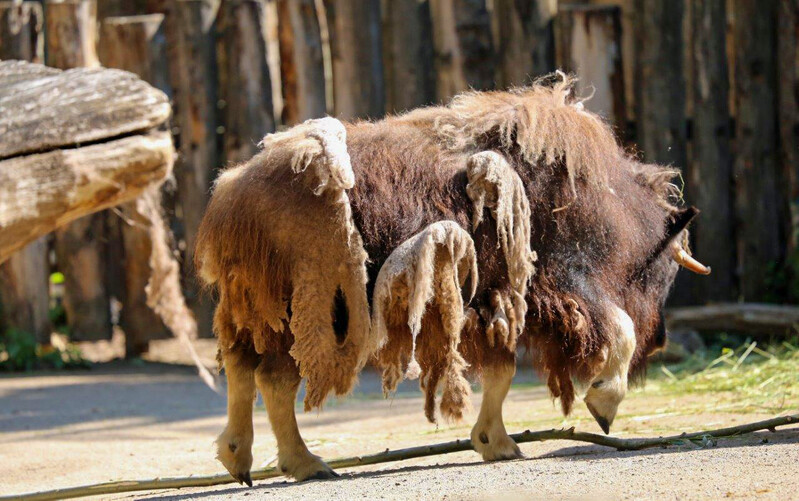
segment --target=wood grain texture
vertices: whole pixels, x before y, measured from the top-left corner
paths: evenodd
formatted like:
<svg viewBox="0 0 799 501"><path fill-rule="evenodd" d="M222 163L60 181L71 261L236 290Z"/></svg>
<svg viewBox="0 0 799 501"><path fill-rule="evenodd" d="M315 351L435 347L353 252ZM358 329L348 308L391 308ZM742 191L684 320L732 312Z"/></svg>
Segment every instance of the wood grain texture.
<svg viewBox="0 0 799 501"><path fill-rule="evenodd" d="M96 25L97 13L97 0L45 0L45 9L47 56L47 65L61 69L67 69L81 67L99 67L99 62L96 51L97 29Z"/></svg>
<svg viewBox="0 0 799 501"><path fill-rule="evenodd" d="M280 58L280 69L283 98L282 121L284 125L293 125L311 118L320 118L326 115L326 103L324 65L320 27L314 0L277 0L276 7L278 18L278 34Z"/></svg>
<svg viewBox="0 0 799 501"><path fill-rule="evenodd" d="M724 303L704 306L671 308L666 310L665 320L669 329L687 328L703 331L715 331L736 332L767 337L795 334L797 325L799 325L799 307L783 305L748 303Z"/></svg>
<svg viewBox="0 0 799 501"><path fill-rule="evenodd" d="M503 88L522 85L529 85L535 78L555 70L554 51L553 21L556 12L550 12L550 2L546 0L534 0L522 2L514 0L494 0L493 7L492 26L497 57L496 79L498 87Z"/></svg>
<svg viewBox="0 0 799 501"><path fill-rule="evenodd" d="M224 128L224 138L223 155L225 163L239 163L250 159L260 150L257 146L265 135L275 131L273 112L271 83L267 58L267 47L264 35L265 28L266 4L265 0L229 0L221 4L217 24L217 56L219 71L219 97L224 105L221 112L221 122Z"/></svg>
<svg viewBox="0 0 799 501"><path fill-rule="evenodd" d="M44 53L43 48L44 41L43 32L44 19L42 6L39 2L29 1L20 2L16 1L0 1L0 59L13 59L39 63L43 62Z"/></svg>
<svg viewBox="0 0 799 501"><path fill-rule="evenodd" d="M0 63L0 108L4 109L0 117L0 159L84 143L89 143L153 128L165 122L172 112L166 94L153 88L132 74L115 70L79 68L63 72L41 66L32 67L29 63L10 61Z"/></svg>
<svg viewBox="0 0 799 501"><path fill-rule="evenodd" d="M58 150L0 161L0 262L29 242L57 228L88 214L134 199L145 188L154 183L161 183L171 171L174 158L174 151L169 133L165 131L154 131L149 133L131 136L79 148Z"/></svg>

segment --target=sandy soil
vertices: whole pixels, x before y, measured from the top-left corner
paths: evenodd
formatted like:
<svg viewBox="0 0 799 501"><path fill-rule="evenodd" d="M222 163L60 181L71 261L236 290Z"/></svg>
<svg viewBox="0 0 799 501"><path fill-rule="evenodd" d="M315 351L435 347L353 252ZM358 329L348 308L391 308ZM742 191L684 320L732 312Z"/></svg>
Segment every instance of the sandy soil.
<svg viewBox="0 0 799 501"><path fill-rule="evenodd" d="M232 486L119 495L117 499L614 499L646 498L651 499L799 499L799 427L734 439L719 440L714 447L683 446L621 454L598 446L568 442L548 442L522 445L526 460L486 464L473 451L344 471L341 480L298 483L277 479L257 482L253 489ZM115 480L218 473L223 469L214 459L213 440L224 426L225 398L209 390L194 376L192 368L148 362L136 364L115 362L87 371L0 378L0 493L4 495ZM312 451L328 459L468 437L472 416L464 424L435 426L424 421L421 397L413 384L406 384L392 401L384 401L380 396L377 375L366 372L357 391L351 398L331 401L323 412L300 415L300 427ZM718 403L731 396L686 396L675 399L644 388L627 397L613 430L617 436L653 436L736 424L773 417L763 413L736 414L718 410ZM510 394L505 414L509 431L570 426L597 433L598 428L582 405L567 421L562 418L542 387L531 384L534 375L523 371ZM275 445L262 404L256 411L255 467L264 465L274 459ZM480 395L476 392L474 402L479 405Z"/></svg>

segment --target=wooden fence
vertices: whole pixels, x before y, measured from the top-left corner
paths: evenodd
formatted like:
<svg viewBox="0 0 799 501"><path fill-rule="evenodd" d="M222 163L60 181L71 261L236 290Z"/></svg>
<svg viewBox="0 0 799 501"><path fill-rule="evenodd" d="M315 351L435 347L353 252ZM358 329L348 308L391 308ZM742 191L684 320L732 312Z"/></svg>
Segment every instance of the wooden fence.
<svg viewBox="0 0 799 501"><path fill-rule="evenodd" d="M673 301L682 305L734 300L799 302L799 256L796 246L799 211L799 112L796 105L799 92L799 0L608 0L564 3L553 0L137 0L47 0L43 2L0 1L0 58L38 61L62 68L102 64L134 72L171 96L173 107L172 132L180 154L173 189L164 193L184 268L184 290L205 336L209 336L213 302L200 292L191 270L193 244L212 181L219 167L250 158L264 134L327 113L344 118L373 118L444 100L468 88L487 89L522 85L560 67L579 75L578 95L594 94L585 107L606 116L624 142L646 160L682 167L686 201L703 211L691 234L694 251L715 270L710 277L680 276ZM120 324L126 333L128 355L139 355L153 338L166 335L163 325L144 306L148 241L124 210L85 218L26 248L0 268L0 292L5 312L0 322L35 333L46 343L51 329L47 316L49 272L57 270L64 274L67 321L74 339L105 339L111 335L113 297L121 304Z"/></svg>

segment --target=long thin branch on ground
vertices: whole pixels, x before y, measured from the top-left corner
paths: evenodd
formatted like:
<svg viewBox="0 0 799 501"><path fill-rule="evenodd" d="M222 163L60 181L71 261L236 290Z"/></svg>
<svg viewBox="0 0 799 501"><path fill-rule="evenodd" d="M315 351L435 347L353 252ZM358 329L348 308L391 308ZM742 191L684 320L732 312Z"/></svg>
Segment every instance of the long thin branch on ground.
<svg viewBox="0 0 799 501"><path fill-rule="evenodd" d="M529 430L510 435L518 443L536 442L550 440L568 440L591 443L613 448L620 451L628 451L682 444L687 442L704 441L710 438L732 437L763 430L776 431L776 427L799 423L799 413L732 427L656 438L620 438L578 431L573 428L545 430L533 432ZM120 493L124 492L211 486L237 482L227 473L207 476L197 476L111 482L4 497L0 497L0 501L20 500L41 501ZM459 452L473 449L469 439L415 447L392 451L388 449L382 452L368 455L337 459L327 462L331 468L349 468ZM250 474L253 480L261 480L281 476L281 472L273 467L254 471Z"/></svg>

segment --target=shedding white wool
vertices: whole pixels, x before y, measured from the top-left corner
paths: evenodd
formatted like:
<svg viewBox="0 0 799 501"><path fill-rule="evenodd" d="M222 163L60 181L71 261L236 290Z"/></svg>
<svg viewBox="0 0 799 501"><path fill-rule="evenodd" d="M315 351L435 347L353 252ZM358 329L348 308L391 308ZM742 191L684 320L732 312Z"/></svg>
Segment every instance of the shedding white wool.
<svg viewBox="0 0 799 501"><path fill-rule="evenodd" d="M522 181L503 156L493 151L484 151L472 155L467 162L467 194L474 204L473 225L475 229L482 223L485 207L489 210L496 224L498 242L504 254L511 288L509 305L513 310L515 329L514 340L523 328L527 307L525 299L528 284L535 272L534 262L538 259L530 244L531 230L531 212L529 202ZM496 299L494 312L490 315L489 327L491 331L489 334L493 340L495 327L507 340L507 333L502 334L502 329L508 328L506 307L501 299Z"/></svg>
<svg viewBox="0 0 799 501"><path fill-rule="evenodd" d="M291 162L291 167L294 173L305 173L311 167L307 180L309 185L316 195L320 195L327 191L340 191L352 188L355 180L346 143L346 129L340 121L331 117L308 120L286 131L267 135L259 145L267 152L273 148L290 147L294 153Z"/></svg>
<svg viewBox="0 0 799 501"><path fill-rule="evenodd" d="M422 231L404 242L393 251L381 268L376 281L373 297L372 332L373 338L382 345L389 335L384 314L397 304L406 305L407 321L413 340L410 363L404 377L414 378L419 376L420 370L415 357L417 337L420 333L423 317L429 303L435 300L440 309L445 309L462 323L463 313L463 303L461 297L436 297L436 284L446 280L452 281L459 291L471 274L470 300L475 293L478 276L475 248L470 235L456 223L451 221L442 221L430 225ZM384 374L384 388L393 391L401 378L402 371L392 365ZM436 268L436 255L441 252L446 253L446 261L452 266ZM448 332L449 336L459 338L461 329L459 324L455 332Z"/></svg>

